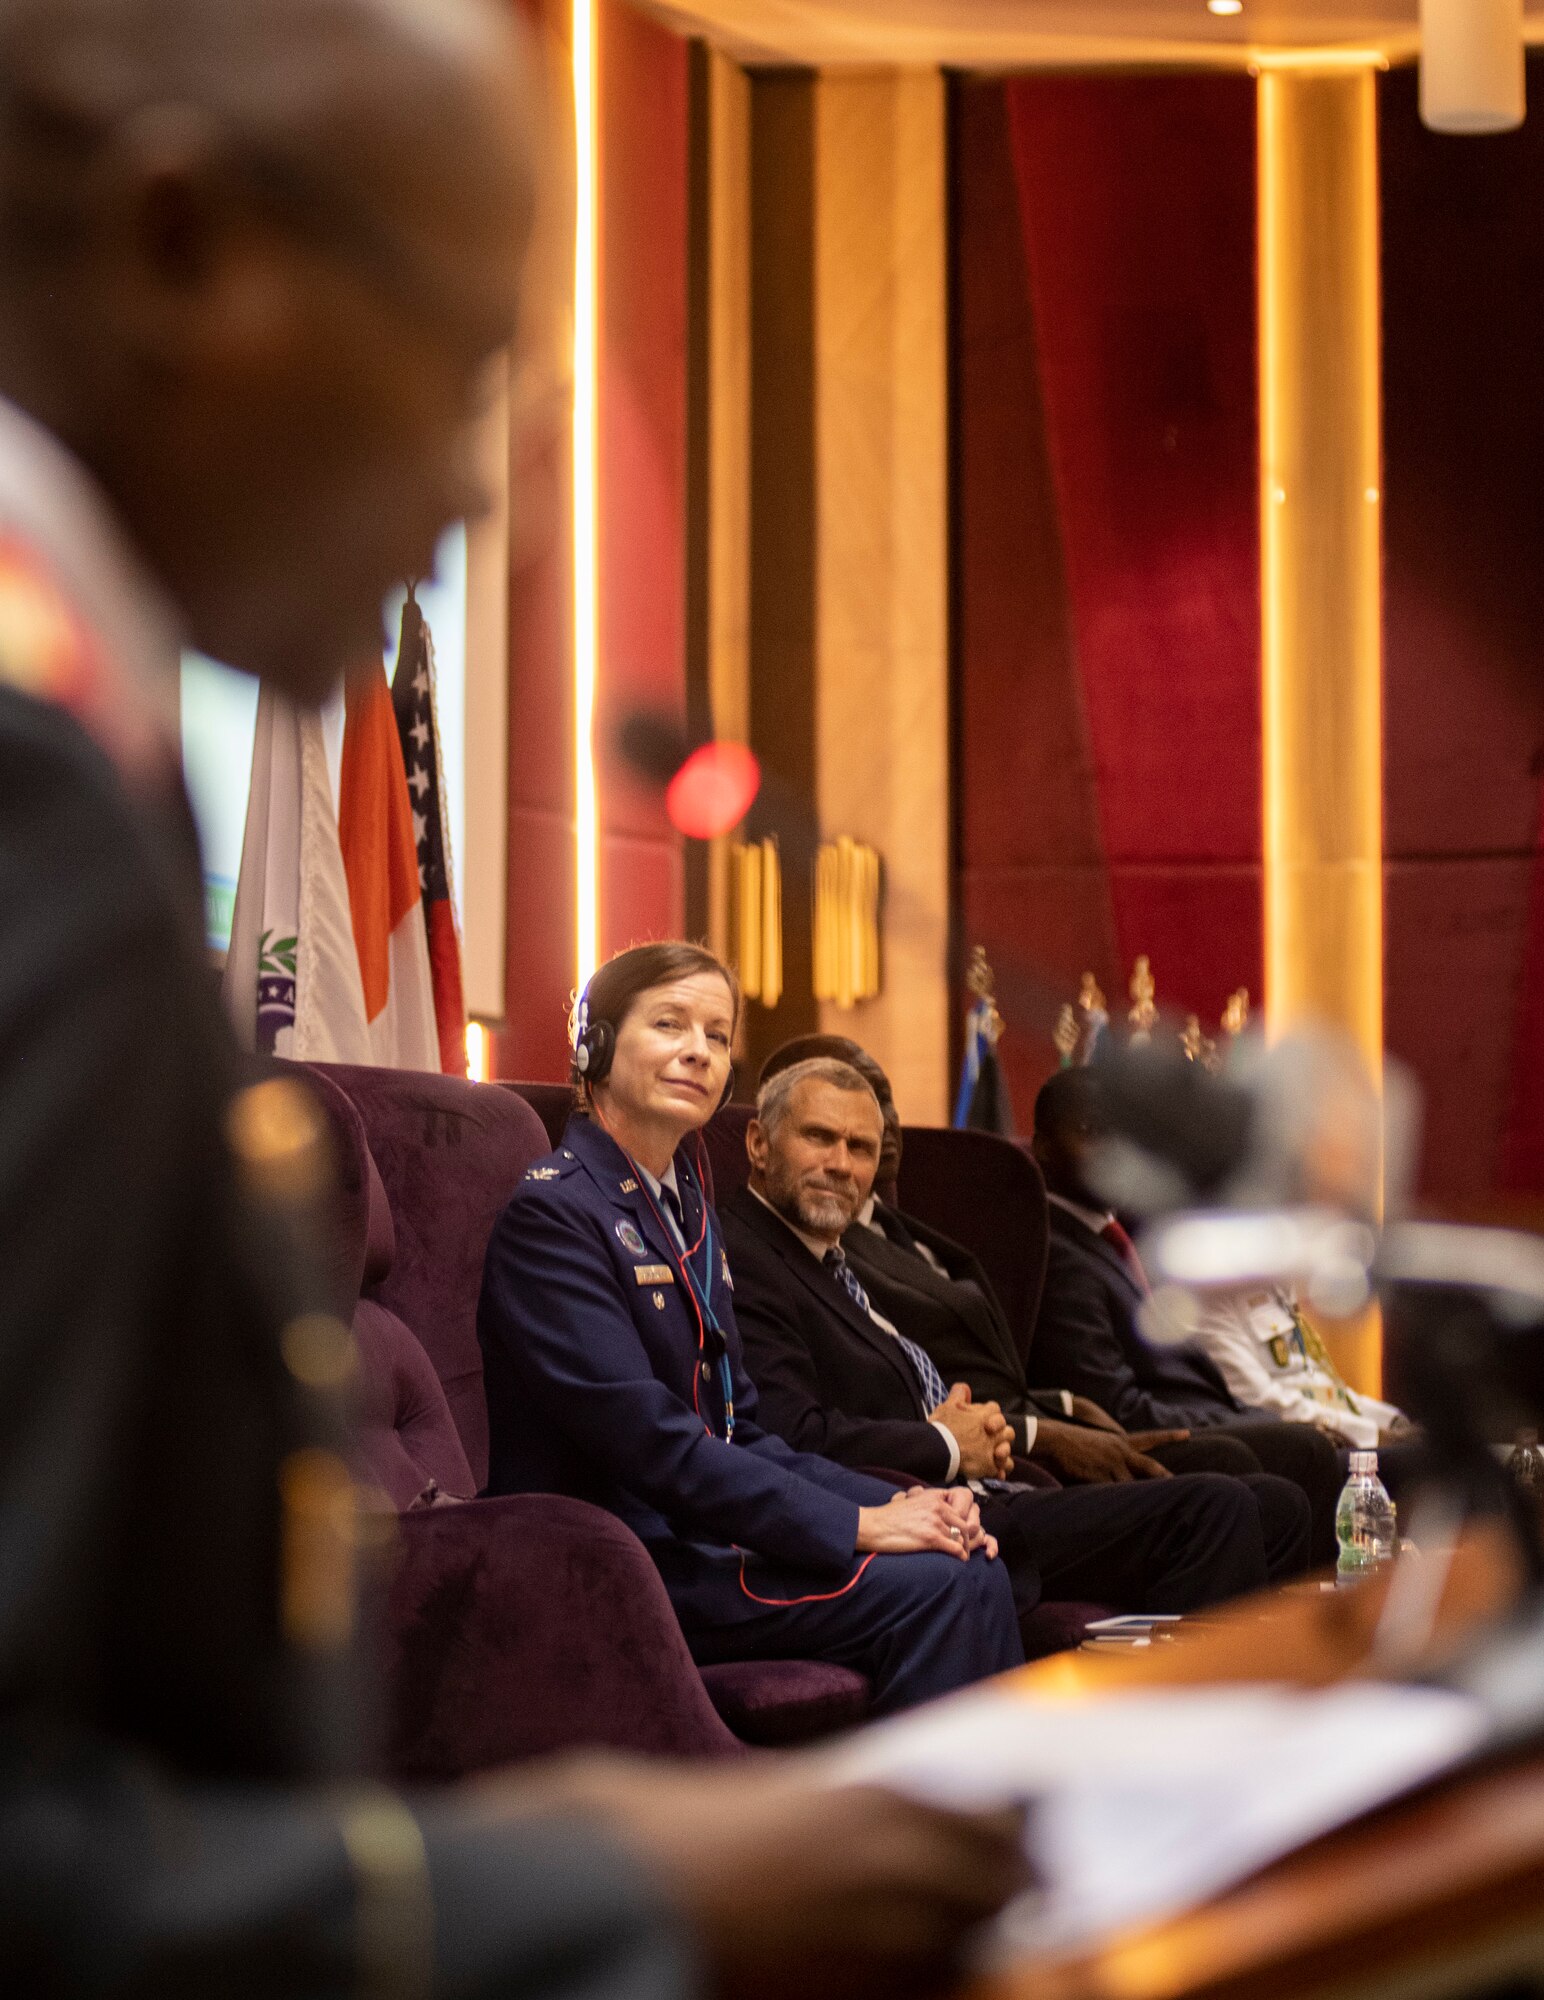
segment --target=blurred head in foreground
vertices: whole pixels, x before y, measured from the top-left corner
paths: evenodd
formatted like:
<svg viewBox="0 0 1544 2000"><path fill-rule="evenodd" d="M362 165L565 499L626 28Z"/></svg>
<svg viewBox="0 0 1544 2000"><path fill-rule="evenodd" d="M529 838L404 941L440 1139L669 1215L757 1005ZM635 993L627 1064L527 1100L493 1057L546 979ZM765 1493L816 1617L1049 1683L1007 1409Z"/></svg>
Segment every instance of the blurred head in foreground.
<svg viewBox="0 0 1544 2000"><path fill-rule="evenodd" d="M439 532L482 504L469 469L468 437L487 363L511 339L531 204L530 113L513 7L460 0L0 0L0 388L83 461L184 620L189 642L308 701L322 697L352 658L378 648L382 600L397 579L428 573Z"/></svg>

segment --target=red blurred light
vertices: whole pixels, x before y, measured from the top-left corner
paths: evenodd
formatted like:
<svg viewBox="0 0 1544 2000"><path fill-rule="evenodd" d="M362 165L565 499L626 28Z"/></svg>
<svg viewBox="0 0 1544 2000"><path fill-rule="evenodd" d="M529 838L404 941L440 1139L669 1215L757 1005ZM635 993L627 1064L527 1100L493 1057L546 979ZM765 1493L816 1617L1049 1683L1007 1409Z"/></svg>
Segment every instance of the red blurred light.
<svg viewBox="0 0 1544 2000"><path fill-rule="evenodd" d="M666 790L666 810L673 826L690 838L707 839L727 833L743 819L759 792L761 774L758 759L746 745L730 742L703 744L677 770Z"/></svg>

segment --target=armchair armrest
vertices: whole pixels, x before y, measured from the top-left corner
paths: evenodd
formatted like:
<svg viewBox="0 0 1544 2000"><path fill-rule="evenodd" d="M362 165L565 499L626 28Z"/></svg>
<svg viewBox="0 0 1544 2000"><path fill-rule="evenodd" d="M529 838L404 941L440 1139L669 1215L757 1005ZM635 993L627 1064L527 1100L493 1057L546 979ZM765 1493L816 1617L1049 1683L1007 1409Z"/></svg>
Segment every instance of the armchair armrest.
<svg viewBox="0 0 1544 2000"><path fill-rule="evenodd" d="M655 1567L631 1530L610 1514L583 1501L550 1495L521 1495L432 1508L401 1517L385 1607L390 1764L398 1778L418 1781L447 1779L558 1749L602 1745L677 1757L725 1757L745 1752L714 1710Z"/></svg>

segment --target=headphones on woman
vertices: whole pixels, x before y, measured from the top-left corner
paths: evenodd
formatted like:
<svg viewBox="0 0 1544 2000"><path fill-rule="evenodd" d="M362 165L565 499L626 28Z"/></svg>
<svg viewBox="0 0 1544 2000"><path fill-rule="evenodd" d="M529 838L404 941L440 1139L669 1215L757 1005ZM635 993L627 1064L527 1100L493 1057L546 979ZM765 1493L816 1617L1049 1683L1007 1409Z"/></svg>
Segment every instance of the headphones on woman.
<svg viewBox="0 0 1544 2000"><path fill-rule="evenodd" d="M614 1025L603 1019L590 1023L587 995L581 997L578 1004L572 1060L574 1071L580 1081L591 1087L603 1081L611 1068L615 1053L616 1039Z"/></svg>
<svg viewBox="0 0 1544 2000"><path fill-rule="evenodd" d="M590 1020L588 998L586 994L579 999L575 1022L575 1034L571 1060L575 1078L591 1090L607 1077L614 1061L616 1045L616 1030L612 1023L604 1019ZM735 1069L731 1064L724 1091L714 1111L720 1110L732 1100L736 1082Z"/></svg>

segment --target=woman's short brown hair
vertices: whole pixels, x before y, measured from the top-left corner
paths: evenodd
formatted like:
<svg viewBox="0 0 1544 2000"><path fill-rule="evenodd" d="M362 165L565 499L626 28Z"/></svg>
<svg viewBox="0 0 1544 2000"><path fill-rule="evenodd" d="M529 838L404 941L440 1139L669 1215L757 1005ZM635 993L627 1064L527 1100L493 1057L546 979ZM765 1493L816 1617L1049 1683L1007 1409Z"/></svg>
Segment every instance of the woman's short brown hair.
<svg viewBox="0 0 1544 2000"><path fill-rule="evenodd" d="M698 974L711 973L723 978L731 997L732 1031L738 1027L742 997L736 974L706 946L682 940L667 940L628 947L595 970L575 1008L575 1042L581 1016L587 1025L604 1022L617 1032L637 999L651 988ZM577 1065L570 1070L578 1108L588 1107L588 1092Z"/></svg>

